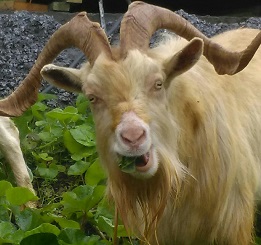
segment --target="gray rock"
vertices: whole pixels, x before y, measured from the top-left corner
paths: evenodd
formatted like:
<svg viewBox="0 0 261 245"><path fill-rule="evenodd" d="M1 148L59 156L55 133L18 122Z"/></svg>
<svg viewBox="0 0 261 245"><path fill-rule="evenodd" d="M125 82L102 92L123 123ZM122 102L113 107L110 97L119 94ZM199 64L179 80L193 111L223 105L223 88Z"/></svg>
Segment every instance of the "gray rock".
<svg viewBox="0 0 261 245"><path fill-rule="evenodd" d="M46 14L38 14L24 11L19 12L0 13L0 97L4 97L10 94L18 84L22 81L33 65L38 55L46 42L53 32L62 24L75 15L53 12ZM182 10L176 12L189 21L206 35L210 37L216 34L232 29L238 28L242 26L261 29L261 18L245 18L237 19L237 22L223 22L221 18L217 17L210 19L212 17L199 17L193 14L189 14ZM59 106L63 106L74 103L76 95L55 88L51 88L50 92L58 95L58 101L49 101L49 105L53 107ZM54 62L59 65L68 66L81 55L81 51L74 49L68 49L60 54ZM105 18L107 21L107 30L109 30L113 24L120 15L110 15L106 14ZM117 33L118 29L116 27L116 34L111 37L112 42L117 42L119 38ZM43 89L49 86L44 81L43 83ZM98 19L97 15L93 15L91 19ZM75 66L79 66L78 62ZM152 43L155 41L152 38ZM84 58L79 61L82 62Z"/></svg>

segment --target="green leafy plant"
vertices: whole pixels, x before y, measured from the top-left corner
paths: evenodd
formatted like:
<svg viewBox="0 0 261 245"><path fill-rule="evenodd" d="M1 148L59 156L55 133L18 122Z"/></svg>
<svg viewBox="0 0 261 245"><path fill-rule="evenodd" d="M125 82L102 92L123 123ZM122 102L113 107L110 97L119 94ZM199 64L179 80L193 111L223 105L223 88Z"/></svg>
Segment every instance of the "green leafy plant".
<svg viewBox="0 0 261 245"><path fill-rule="evenodd" d="M100 165L96 148L93 120L89 108L89 103L82 95L78 96L75 106L68 106L62 109L58 108L52 109L45 104L45 99L55 99L53 95L46 95L40 94L37 103L33 106L20 117L14 120L20 132L21 145L26 161L34 176L33 182L38 197L25 188L15 186L13 179L8 176L9 171L0 171L0 244L15 244L28 245L32 244L67 245L96 244L101 245L112 244L115 235L114 218L114 207L104 199L106 184L106 177ZM121 223L117 227L117 234L120 244L138 244L136 240L130 238ZM27 202L38 202L38 209L29 208L21 209ZM0 158L2 165L6 168L4 157Z"/></svg>

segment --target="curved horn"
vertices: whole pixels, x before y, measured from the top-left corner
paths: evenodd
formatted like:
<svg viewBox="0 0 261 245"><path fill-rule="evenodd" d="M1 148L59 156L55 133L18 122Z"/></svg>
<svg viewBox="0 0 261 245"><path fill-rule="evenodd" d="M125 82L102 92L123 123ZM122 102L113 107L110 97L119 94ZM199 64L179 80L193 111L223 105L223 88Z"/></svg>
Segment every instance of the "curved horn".
<svg viewBox="0 0 261 245"><path fill-rule="evenodd" d="M6 98L0 101L0 115L5 116L19 116L33 104L36 102L39 89L41 85L41 78L40 71L44 65L51 63L58 55L62 51L67 48L74 46L82 50L84 54L88 57L90 64L93 65L96 59L102 51L112 60L112 55L109 43L105 33L98 23L91 22L88 18L86 12L80 13L67 23L60 27L51 37L43 49L29 73L16 90Z"/></svg>
<svg viewBox="0 0 261 245"><path fill-rule="evenodd" d="M120 33L121 45L121 57L126 57L128 50L136 48L146 52L149 47L150 38L155 31L159 29L169 29L185 39L190 40L195 37L200 37L204 42L204 49L203 53L212 64L218 74L227 74L232 75L240 71L245 68L254 55L261 43L261 31L246 49L240 52L231 52L222 47L207 37L186 20L180 16L167 9L144 3L145 2L135 1L129 7L128 11L124 16L122 21Z"/></svg>

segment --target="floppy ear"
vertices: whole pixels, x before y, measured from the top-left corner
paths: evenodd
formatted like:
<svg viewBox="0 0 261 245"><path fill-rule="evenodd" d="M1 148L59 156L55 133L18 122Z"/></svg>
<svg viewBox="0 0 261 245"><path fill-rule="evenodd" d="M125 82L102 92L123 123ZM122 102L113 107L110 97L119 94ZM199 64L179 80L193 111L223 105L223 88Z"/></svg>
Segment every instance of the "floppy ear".
<svg viewBox="0 0 261 245"><path fill-rule="evenodd" d="M202 54L203 50L203 43L202 39L198 38L193 38L186 46L173 56L167 60L163 63L164 70L168 78L173 78L185 72L195 65L199 59ZM170 80L172 79L167 79Z"/></svg>
<svg viewBox="0 0 261 245"><path fill-rule="evenodd" d="M69 68L62 67L51 64L48 64L43 67L41 71L41 74L44 79L51 84L55 86L67 90L65 91L78 92L78 93L82 92L82 83L80 74L81 74L80 70L79 69Z"/></svg>

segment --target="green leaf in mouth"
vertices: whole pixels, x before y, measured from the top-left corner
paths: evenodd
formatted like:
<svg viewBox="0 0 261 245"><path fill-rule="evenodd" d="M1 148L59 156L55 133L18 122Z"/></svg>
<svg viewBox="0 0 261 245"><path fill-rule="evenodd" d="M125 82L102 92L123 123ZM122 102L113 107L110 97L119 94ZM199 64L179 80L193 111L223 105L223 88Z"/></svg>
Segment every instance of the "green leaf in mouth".
<svg viewBox="0 0 261 245"><path fill-rule="evenodd" d="M120 168L122 172L129 173L134 173L136 170L136 163L135 165L136 160L138 157L139 156L133 157L122 156L121 160L119 164L119 168Z"/></svg>

